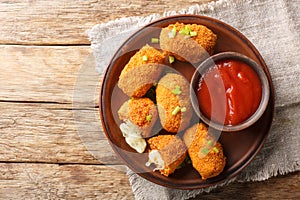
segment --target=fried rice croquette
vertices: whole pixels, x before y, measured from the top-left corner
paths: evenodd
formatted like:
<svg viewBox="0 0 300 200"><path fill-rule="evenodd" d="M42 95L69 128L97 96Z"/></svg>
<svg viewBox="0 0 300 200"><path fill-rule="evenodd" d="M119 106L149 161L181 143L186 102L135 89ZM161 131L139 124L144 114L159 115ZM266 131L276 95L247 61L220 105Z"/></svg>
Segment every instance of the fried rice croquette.
<svg viewBox="0 0 300 200"><path fill-rule="evenodd" d="M142 131L142 138L146 138L151 136L151 131L158 117L157 109L156 106L153 101L148 98L132 98L127 101L123 103L123 104L118 111L118 115L120 119L124 121L129 119L133 123L139 127Z"/></svg>
<svg viewBox="0 0 300 200"><path fill-rule="evenodd" d="M177 136L175 135L159 135L149 139L147 142L150 148L150 153L157 150L162 159L164 163L163 164L163 169L159 170L162 175L167 176L168 176L173 173L176 169L184 160L187 154L186 149L186 147L182 140Z"/></svg>
<svg viewBox="0 0 300 200"><path fill-rule="evenodd" d="M161 66L164 62L164 55L159 51L149 45L145 45L144 47L140 49L137 53L134 54L121 72L119 79L118 86L123 92L129 96L136 97L140 97L144 96L149 89L153 86L153 83L156 83L162 71L162 66Z"/></svg>
<svg viewBox="0 0 300 200"><path fill-rule="evenodd" d="M159 81L156 88L156 96L157 106L161 124L163 128L169 132L175 133L183 130L187 128L190 122L192 115L192 107L190 102L189 91L189 84L187 80L181 75L173 73L169 73L162 77Z"/></svg>
<svg viewBox="0 0 300 200"><path fill-rule="evenodd" d="M160 46L162 50L166 51L166 54L174 56L177 59L181 61L186 61L192 63L197 63L203 60L213 54L214 48L216 44L217 39L217 35L213 33L210 29L205 26L196 24L188 24L180 23L176 22L175 24L171 24L167 27L163 28L160 34Z"/></svg>
<svg viewBox="0 0 300 200"><path fill-rule="evenodd" d="M222 145L218 142L214 142L213 138L208 135L207 127L204 124L200 123L194 125L185 132L183 138L184 142L188 149L188 153L191 159L193 167L198 171L201 176L203 180L214 177L220 174L223 170L225 166L226 162L226 158L223 153Z"/></svg>

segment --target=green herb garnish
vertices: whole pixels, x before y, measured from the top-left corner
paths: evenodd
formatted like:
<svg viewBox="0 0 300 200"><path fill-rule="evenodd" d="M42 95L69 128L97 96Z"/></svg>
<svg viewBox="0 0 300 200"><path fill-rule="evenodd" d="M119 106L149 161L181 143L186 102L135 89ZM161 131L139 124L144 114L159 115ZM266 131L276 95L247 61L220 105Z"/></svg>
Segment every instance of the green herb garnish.
<svg viewBox="0 0 300 200"><path fill-rule="evenodd" d="M187 24L184 29L183 27L180 31L181 34L185 35L189 35L191 30L189 26Z"/></svg>
<svg viewBox="0 0 300 200"><path fill-rule="evenodd" d="M159 39L157 38L151 38L151 43L158 43L159 41Z"/></svg>
<svg viewBox="0 0 300 200"><path fill-rule="evenodd" d="M173 27L172 32L173 37L175 37L177 32L176 27Z"/></svg>
<svg viewBox="0 0 300 200"><path fill-rule="evenodd" d="M187 108L186 110L186 107L182 107L180 111L182 112L186 112Z"/></svg>
<svg viewBox="0 0 300 200"><path fill-rule="evenodd" d="M146 116L146 118L147 122L151 122L152 117L153 116L149 114L149 115Z"/></svg>
<svg viewBox="0 0 300 200"><path fill-rule="evenodd" d="M178 95L182 94L181 93L180 86L176 85L175 87L176 88L172 90L172 93Z"/></svg>
<svg viewBox="0 0 300 200"><path fill-rule="evenodd" d="M219 151L217 147L214 147L213 150L217 153L219 153Z"/></svg>
<svg viewBox="0 0 300 200"><path fill-rule="evenodd" d="M191 31L190 26L189 25L185 25L185 29L189 34Z"/></svg>
<svg viewBox="0 0 300 200"><path fill-rule="evenodd" d="M172 115L176 115L180 110L181 112L181 108L179 106L175 106L177 107L172 111Z"/></svg>
<svg viewBox="0 0 300 200"><path fill-rule="evenodd" d="M148 56L146 55L145 54L142 58L143 61L148 61Z"/></svg>
<svg viewBox="0 0 300 200"><path fill-rule="evenodd" d="M201 152L205 155L207 155L209 152L209 150L205 147L204 146L201 150Z"/></svg>
<svg viewBox="0 0 300 200"><path fill-rule="evenodd" d="M214 141L210 140L206 143L210 146L213 146L213 142Z"/></svg>
<svg viewBox="0 0 300 200"><path fill-rule="evenodd" d="M191 37L196 36L197 36L197 32L195 31L191 31L190 34Z"/></svg>
<svg viewBox="0 0 300 200"><path fill-rule="evenodd" d="M190 27L187 25L178 32L180 33L186 36L184 37L187 38L197 36L197 32L196 31L192 31Z"/></svg>
<svg viewBox="0 0 300 200"><path fill-rule="evenodd" d="M172 64L175 60L174 56L169 56L169 63Z"/></svg>

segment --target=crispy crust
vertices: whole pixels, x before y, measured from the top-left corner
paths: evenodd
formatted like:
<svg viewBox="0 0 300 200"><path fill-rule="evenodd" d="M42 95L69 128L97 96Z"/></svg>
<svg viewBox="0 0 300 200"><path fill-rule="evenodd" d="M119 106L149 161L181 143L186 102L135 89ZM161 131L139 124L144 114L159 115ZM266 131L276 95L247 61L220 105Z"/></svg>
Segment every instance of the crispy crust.
<svg viewBox="0 0 300 200"><path fill-rule="evenodd" d="M129 96L136 97L143 97L146 93L158 79L162 71L162 66L161 66L164 62L164 55L159 51L148 45L146 45L138 51L135 55L133 55L122 71L119 78L118 86L123 92ZM147 56L147 61L143 61L143 56Z"/></svg>
<svg viewBox="0 0 300 200"><path fill-rule="evenodd" d="M222 145L218 142L213 146L219 150L216 152L211 148L208 154L204 157L200 157L201 149L207 145L207 140L214 140L208 134L207 128L201 123L200 123L193 126L186 131L183 137L184 142L188 149L188 153L192 161L193 167L198 171L202 178L204 180L208 178L214 177L220 174L223 170L226 164L226 158L224 155Z"/></svg>
<svg viewBox="0 0 300 200"><path fill-rule="evenodd" d="M169 53L166 54L175 56L178 60L191 62L192 63L197 63L206 58L213 53L214 49L217 39L217 35L215 34L209 29L206 26L194 24L177 23L171 24L167 27L162 29L160 36L160 45L163 50ZM197 35L189 38L185 38L185 35L179 33L179 31L185 27L187 24L191 30L197 32ZM170 38L169 34L172 30L175 26L177 33L174 38Z"/></svg>
<svg viewBox="0 0 300 200"><path fill-rule="evenodd" d="M170 73L164 76L158 83L156 90L156 97L159 115L161 123L164 129L170 132L175 133L183 130L188 127L192 116L192 107L190 102L189 91L189 85L186 79L182 76L178 74ZM178 105L181 108L185 107L187 111L183 112L179 112L175 115L171 114ZM175 86L179 86L182 94L175 94L171 92L177 87Z"/></svg>
<svg viewBox="0 0 300 200"><path fill-rule="evenodd" d="M156 106L153 101L152 101L148 98L131 98L131 99L125 102L118 111L119 118L124 121L128 119L132 121L133 123L141 128L143 133L142 137L146 138L151 136L151 131L158 117ZM147 116L148 116L151 115L151 120L149 121L147 120Z"/></svg>
<svg viewBox="0 0 300 200"><path fill-rule="evenodd" d="M162 157L165 163L165 169L161 170L159 172L165 176L168 176L173 173L176 169L184 160L186 156L186 147L183 142L180 138L174 135L160 135L155 137L151 138L147 141L149 146L151 150L158 150Z"/></svg>

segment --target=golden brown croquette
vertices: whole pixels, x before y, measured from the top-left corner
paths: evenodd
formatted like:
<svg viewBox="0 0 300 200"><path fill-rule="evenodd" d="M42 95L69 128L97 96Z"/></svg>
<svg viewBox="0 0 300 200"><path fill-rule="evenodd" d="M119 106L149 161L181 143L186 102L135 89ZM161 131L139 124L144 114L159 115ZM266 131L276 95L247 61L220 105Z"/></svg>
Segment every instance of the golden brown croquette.
<svg viewBox="0 0 300 200"><path fill-rule="evenodd" d="M122 105L118 112L119 118L124 121L128 119L133 123L142 129L142 138L146 138L151 136L151 131L158 117L156 106L153 101L148 98L131 98Z"/></svg>
<svg viewBox="0 0 300 200"><path fill-rule="evenodd" d="M181 75L173 73L169 73L162 77L157 84L156 93L157 107L161 123L163 128L169 132L175 133L183 130L188 127L192 116L192 107L190 102L189 91L189 84L187 80Z"/></svg>
<svg viewBox="0 0 300 200"><path fill-rule="evenodd" d="M121 72L119 79L118 86L123 92L129 96L136 97L143 97L146 93L153 85L158 79L162 71L162 65L164 62L164 55L159 51L148 45L146 45L134 54Z"/></svg>
<svg viewBox="0 0 300 200"><path fill-rule="evenodd" d="M205 26L196 24L186 24L176 22L178 23L172 24L162 29L160 36L160 46L162 50L166 51L168 55L174 55L178 60L185 61L192 63L197 63L206 58L213 53L214 49L217 39L217 35L215 34L209 29Z"/></svg>
<svg viewBox="0 0 300 200"><path fill-rule="evenodd" d="M193 167L198 171L202 178L204 180L208 178L214 177L220 174L223 170L225 166L226 162L226 158L223 153L223 150L222 146L219 142L215 142L213 138L208 135L207 127L204 124L200 123L194 125L186 131L183 137L184 142L188 149L188 153L191 159Z"/></svg>
<svg viewBox="0 0 300 200"><path fill-rule="evenodd" d="M159 171L165 176L168 176L173 173L176 169L184 160L186 156L186 147L182 140L178 137L175 135L159 135L149 139L147 142L151 150L158 150L165 164L165 168Z"/></svg>

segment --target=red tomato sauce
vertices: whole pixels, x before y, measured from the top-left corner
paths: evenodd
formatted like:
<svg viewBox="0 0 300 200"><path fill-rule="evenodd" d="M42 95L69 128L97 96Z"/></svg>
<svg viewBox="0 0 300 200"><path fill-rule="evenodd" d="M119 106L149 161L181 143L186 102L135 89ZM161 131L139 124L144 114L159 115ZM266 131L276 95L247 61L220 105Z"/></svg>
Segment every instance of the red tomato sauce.
<svg viewBox="0 0 300 200"><path fill-rule="evenodd" d="M210 119L216 122L226 125L236 125L248 119L257 109L260 103L262 96L262 88L260 80L257 74L251 67L244 63L236 60L229 59L227 60L222 60L217 62L215 66L209 69L200 80L197 92L197 96L200 110Z"/></svg>

